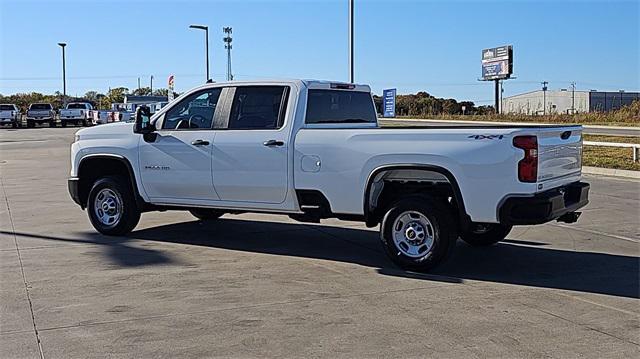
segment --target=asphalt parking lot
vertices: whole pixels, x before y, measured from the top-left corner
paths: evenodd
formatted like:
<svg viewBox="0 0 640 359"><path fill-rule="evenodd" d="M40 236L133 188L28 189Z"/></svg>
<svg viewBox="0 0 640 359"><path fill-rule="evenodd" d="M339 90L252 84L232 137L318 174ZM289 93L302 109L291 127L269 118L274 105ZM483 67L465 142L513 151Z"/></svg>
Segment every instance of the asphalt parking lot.
<svg viewBox="0 0 640 359"><path fill-rule="evenodd" d="M432 274L424 275L399 271L385 256L378 242L377 231L352 222L326 221L319 225L301 224L279 215L228 215L217 221L204 223L183 212L145 213L137 229L128 237L108 238L94 232L86 215L68 196L66 179L69 172L69 145L77 128L0 129L0 305L0 358L180 357L434 357L445 358L504 357L637 357L640 353L640 224L640 182L604 177L585 177L592 185L591 202L578 223L516 228L505 242L490 248L475 249L460 242L452 259Z"/></svg>

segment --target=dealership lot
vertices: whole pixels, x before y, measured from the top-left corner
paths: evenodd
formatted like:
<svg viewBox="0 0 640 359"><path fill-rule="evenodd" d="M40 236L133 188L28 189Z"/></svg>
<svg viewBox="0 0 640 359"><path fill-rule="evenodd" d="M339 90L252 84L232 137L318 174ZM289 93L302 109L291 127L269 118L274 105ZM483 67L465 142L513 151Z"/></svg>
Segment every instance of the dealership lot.
<svg viewBox="0 0 640 359"><path fill-rule="evenodd" d="M516 228L504 243L490 248L472 248L460 242L452 259L432 274L413 274L396 269L381 250L376 231L351 222L326 221L319 225L301 224L279 215L229 215L210 223L199 222L186 212L145 213L138 228L129 237L111 238L96 234L83 211L68 198L66 178L69 172L69 145L77 128L45 128L0 130L0 174L2 182L0 205L0 357L194 357L213 356L236 357L425 357L630 357L640 355L640 230L637 219L640 212L640 182L603 177L585 177L592 185L591 202L578 223Z"/></svg>

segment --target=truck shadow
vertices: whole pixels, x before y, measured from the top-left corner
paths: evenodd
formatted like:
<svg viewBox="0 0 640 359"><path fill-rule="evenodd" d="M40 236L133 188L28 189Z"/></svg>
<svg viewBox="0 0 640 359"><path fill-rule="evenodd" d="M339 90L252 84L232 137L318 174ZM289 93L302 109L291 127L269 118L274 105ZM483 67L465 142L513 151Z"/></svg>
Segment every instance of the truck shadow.
<svg viewBox="0 0 640 359"><path fill-rule="evenodd" d="M515 238L509 238L508 242L485 248L470 247L459 240L455 253L450 260L429 274L411 273L399 269L387 258L380 245L377 231L343 227L267 222L223 218L216 221L206 222L195 221L154 227L133 232L130 237L145 240L178 243L239 251L330 260L357 264L377 269L380 274L419 279L461 283L465 279L594 293L633 298L640 298L640 257L591 252L582 252L545 248L544 243L521 241Z"/></svg>
<svg viewBox="0 0 640 359"><path fill-rule="evenodd" d="M181 265L171 255L156 247L132 245L134 241L173 243L237 251L328 260L356 264L376 269L379 274L423 280L461 283L465 280L472 280L546 288L551 288L632 298L640 298L640 257L591 252L579 252L547 248L544 243L523 241L511 237L504 243L485 248L473 248L458 240L456 251L450 260L428 274L407 272L398 268L387 258L380 245L377 231L326 225L314 225L221 218L215 221L206 222L196 221L158 226L132 232L128 237L106 237L93 232L81 232L82 238L63 238L50 235L15 233L16 236L74 243L98 245L105 249L103 255L116 266L129 267L160 265ZM0 233L13 234L7 230Z"/></svg>

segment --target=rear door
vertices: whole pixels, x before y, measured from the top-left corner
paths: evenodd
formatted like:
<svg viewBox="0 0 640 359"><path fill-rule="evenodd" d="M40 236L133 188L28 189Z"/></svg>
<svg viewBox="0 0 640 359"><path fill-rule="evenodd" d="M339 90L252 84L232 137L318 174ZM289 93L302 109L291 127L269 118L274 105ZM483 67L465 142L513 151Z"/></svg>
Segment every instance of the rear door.
<svg viewBox="0 0 640 359"><path fill-rule="evenodd" d="M288 159L287 152L290 147L288 132L284 127L284 122L288 99L289 86L241 86L227 88L223 129L217 132L213 148L213 179L215 188L221 200L228 201L278 204L284 202L288 187Z"/></svg>

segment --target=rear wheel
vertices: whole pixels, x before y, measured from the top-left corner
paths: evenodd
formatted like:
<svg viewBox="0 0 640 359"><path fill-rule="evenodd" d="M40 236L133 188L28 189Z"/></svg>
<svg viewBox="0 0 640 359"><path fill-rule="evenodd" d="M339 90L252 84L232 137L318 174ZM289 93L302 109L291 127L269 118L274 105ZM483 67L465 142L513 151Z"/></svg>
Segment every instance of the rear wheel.
<svg viewBox="0 0 640 359"><path fill-rule="evenodd" d="M32 120L27 120L27 126L28 128L32 128L35 127L35 122Z"/></svg>
<svg viewBox="0 0 640 359"><path fill-rule="evenodd" d="M18 127L18 123L17 122L13 122L11 125L13 129L14 127L14 129Z"/></svg>
<svg viewBox="0 0 640 359"><path fill-rule="evenodd" d="M457 230L446 204L427 196L412 196L397 201L388 211L384 217L381 227L381 239L384 249L392 261L404 269L423 272L433 268L447 259L454 249L457 238Z"/></svg>
<svg viewBox="0 0 640 359"><path fill-rule="evenodd" d="M67 122L65 121L61 121L61 127L66 127L67 126Z"/></svg>
<svg viewBox="0 0 640 359"><path fill-rule="evenodd" d="M101 233L107 235L123 235L128 233L135 228L139 221L141 213L137 206L133 192L129 183L124 177L118 176L112 176L99 179L95 182L89 194L87 208L90 220L95 229Z"/></svg>
<svg viewBox="0 0 640 359"><path fill-rule="evenodd" d="M511 230L513 226L499 224L485 223L472 223L467 229L460 234L461 239L472 246L490 246L504 240Z"/></svg>
<svg viewBox="0 0 640 359"><path fill-rule="evenodd" d="M218 210L212 209L193 209L188 211L195 217L201 220L212 220L217 219L223 215L224 215L224 212Z"/></svg>

